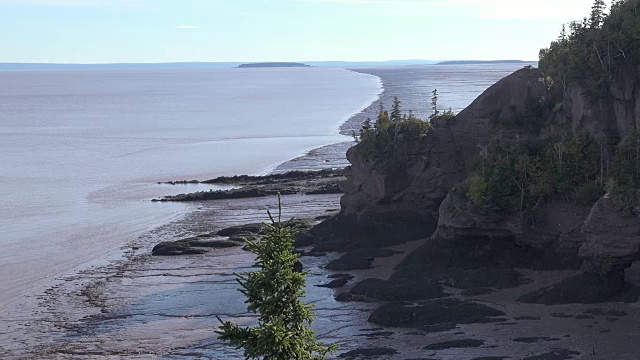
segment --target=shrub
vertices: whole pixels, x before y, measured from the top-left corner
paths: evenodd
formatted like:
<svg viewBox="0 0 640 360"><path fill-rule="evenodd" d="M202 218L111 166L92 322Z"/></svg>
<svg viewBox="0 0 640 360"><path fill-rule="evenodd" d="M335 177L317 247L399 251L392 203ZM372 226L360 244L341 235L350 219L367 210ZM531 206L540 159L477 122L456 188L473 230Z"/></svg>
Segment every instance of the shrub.
<svg viewBox="0 0 640 360"><path fill-rule="evenodd" d="M472 175L469 180L469 185L467 195L473 203L478 204L485 200L487 196L487 183L484 178L480 175Z"/></svg>
<svg viewBox="0 0 640 360"><path fill-rule="evenodd" d="M604 194L603 188L597 183L587 183L578 188L578 189L575 193L575 199L578 204L587 206L595 204Z"/></svg>
<svg viewBox="0 0 640 360"><path fill-rule="evenodd" d="M617 212L624 217L628 217L636 215L640 215L640 197L638 194L638 190L628 184L618 184L614 181L610 181L608 184L608 190L609 196Z"/></svg>

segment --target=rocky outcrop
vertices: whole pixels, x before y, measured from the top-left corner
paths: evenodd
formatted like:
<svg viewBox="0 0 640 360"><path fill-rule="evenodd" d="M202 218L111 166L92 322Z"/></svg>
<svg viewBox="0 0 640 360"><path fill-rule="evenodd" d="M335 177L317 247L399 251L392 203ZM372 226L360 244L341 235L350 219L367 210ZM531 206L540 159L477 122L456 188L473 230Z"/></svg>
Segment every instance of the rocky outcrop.
<svg viewBox="0 0 640 360"><path fill-rule="evenodd" d="M492 123L499 119L508 119L523 113L527 99L539 100L546 94L545 86L539 80L542 76L538 69L524 68L510 75L493 85L453 119L433 123L433 130L421 144L413 144L410 159L403 169L388 174L380 170L378 164L361 152L361 145L352 148L346 153L351 166L345 169L346 180L340 184L344 194L341 200L341 213L335 218L325 222L314 230L317 247L323 250L334 250L352 246L380 246L396 244L409 240L427 237L434 231L438 220L440 204L452 187L465 179L478 154L478 145L487 145L493 134ZM505 137L517 138L519 134L515 131L505 131Z"/></svg>
<svg viewBox="0 0 640 360"><path fill-rule="evenodd" d="M477 209L468 198L465 193L467 186L465 181L452 189L440 206L438 227L433 237L445 241L456 243L481 239L511 239L516 245L526 248L543 251L545 255L545 263L543 267L562 268L579 266L581 262L577 257L578 250L585 241L585 237L581 230L582 226L590 211L590 207L577 205L572 203L554 202L542 204L537 212L541 217L533 224L518 214L498 216L494 214L490 215L484 214Z"/></svg>
<svg viewBox="0 0 640 360"><path fill-rule="evenodd" d="M152 255L157 256L168 256L204 254L213 249L245 246L250 241L259 241L266 233L267 225L263 223L253 223L229 227L220 230L216 233L203 234L174 241L168 241L157 244L152 250ZM314 223L316 223L317 219L292 219L286 222L295 230L294 242L294 246L299 247L310 246L313 240L309 231Z"/></svg>
<svg viewBox="0 0 640 360"><path fill-rule="evenodd" d="M357 146L349 150L347 157L352 165L345 170L346 180L339 184L345 193L341 200L341 214L313 229L316 246L322 250L393 245L408 240L432 236L426 243L408 256L399 267L400 271L413 266L431 266L443 273L464 273L472 270L491 279L492 275L481 269L531 268L536 269L581 269L577 274L554 285L523 296L520 301L545 303L596 302L610 299L624 287L624 271L638 255L640 244L640 221L638 217L626 218L620 216L606 196L592 207L559 201L549 201L535 206L537 216L529 218L521 214L488 215L479 211L466 196L466 179L479 154L479 148L497 137L504 142L521 142L535 133L519 128L525 113L533 114L543 98L556 103L544 130L572 131L576 133L584 129L603 145L603 163L609 161L619 140L640 127L640 74L620 78L614 82L609 95L597 97L587 93L578 84L569 84L561 94L559 88L549 90L541 79L543 75L537 69L525 68L503 79L490 88L452 120L433 122L433 130L422 144L412 144L413 151L405 167L392 173L380 172L380 166ZM367 294L393 285L379 282L366 284L372 288Z"/></svg>
<svg viewBox="0 0 640 360"><path fill-rule="evenodd" d="M519 301L532 303L555 304L578 303L595 303L617 299L624 300L625 296L621 292L624 287L624 269L628 268L636 258L640 249L640 217L636 215L628 217L621 216L616 210L609 196L605 195L592 208L582 228L586 241L579 250L579 255L584 258L584 262L578 274L567 278L549 287L541 289L521 297Z"/></svg>
<svg viewBox="0 0 640 360"><path fill-rule="evenodd" d="M158 202L182 202L263 197L277 195L305 194L309 195L320 194L338 194L342 192L339 187L339 183L343 178L344 169L326 169L318 171L292 171L285 173L262 176L252 176L244 175L229 177L221 177L200 182L195 180L185 181L172 181L164 183L173 185L180 184L193 184L193 183L234 185L238 187L227 190L205 191L167 196L151 201Z"/></svg>
<svg viewBox="0 0 640 360"><path fill-rule="evenodd" d="M499 317L505 315L502 311L474 302L455 299L437 299L433 300L414 302L392 302L381 306L373 312L369 318L369 322L383 326L394 327L409 327L422 328L426 326L449 325L468 324L494 322L505 321Z"/></svg>
<svg viewBox="0 0 640 360"><path fill-rule="evenodd" d="M623 138L630 134L633 130L640 128L640 71L636 71L636 76L623 76L612 84L611 89L611 93L613 97L613 106L619 137ZM629 74L633 74L632 70Z"/></svg>
<svg viewBox="0 0 640 360"><path fill-rule="evenodd" d="M608 156L612 155L614 145L620 140L631 134L633 130L640 129L640 73L636 70L630 70L611 84L609 96L594 96L577 84L570 85L565 91L562 106L562 117L570 122L573 131L583 128L602 143L609 145L606 149Z"/></svg>
<svg viewBox="0 0 640 360"><path fill-rule="evenodd" d="M593 207L582 229L588 241L580 248L580 255L586 259L584 270L586 271L606 274L628 268L635 259L640 249L640 216L623 217L617 212L609 196L605 195Z"/></svg>
<svg viewBox="0 0 640 360"><path fill-rule="evenodd" d="M239 247L245 245L245 242L221 239L206 239L210 236L202 237L195 237L174 241L162 242L156 245L152 250L152 255L157 256L166 256L189 255L203 254L212 249L219 248Z"/></svg>

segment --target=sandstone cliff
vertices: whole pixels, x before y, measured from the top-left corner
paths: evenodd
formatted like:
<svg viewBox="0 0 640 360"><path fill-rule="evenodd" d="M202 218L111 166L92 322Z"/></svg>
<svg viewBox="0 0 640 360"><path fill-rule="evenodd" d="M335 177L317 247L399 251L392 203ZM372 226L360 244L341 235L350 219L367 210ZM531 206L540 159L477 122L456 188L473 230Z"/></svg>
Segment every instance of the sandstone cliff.
<svg viewBox="0 0 640 360"><path fill-rule="evenodd" d="M549 303L602 301L621 289L624 277L623 271L637 257L640 244L640 221L638 217L625 218L616 213L606 195L593 206L564 201L543 202L536 210L539 215L534 225L520 214L487 215L478 210L467 197L468 177L478 161L481 149L494 139L513 143L522 142L533 135L522 128L503 125L512 119L524 116L528 103L552 102L553 108L549 115L549 121L574 133L585 130L602 145L602 163L610 161L620 140L640 127L640 74L616 81L611 85L611 96L595 97L582 90L581 86L571 85L563 91L549 89L538 69L524 68L501 80L487 90L452 120L432 122L433 129L422 143L412 145L409 161L400 169L390 173L383 171L379 163L365 152L360 143L346 153L351 166L346 169L346 180L340 184L343 194L340 214L313 229L316 248L320 250L335 250L356 247L388 246L414 239L432 237L427 243L408 257L403 266L443 264L460 267L483 267L578 268L582 265L580 274L530 296L523 297L521 301ZM444 257L456 257L465 261L451 263Z"/></svg>
<svg viewBox="0 0 640 360"><path fill-rule="evenodd" d="M453 119L433 122L433 130L425 140L412 154L406 166L399 171L389 174L382 171L374 159L369 158L360 150L361 144L348 150L347 157L351 164L346 171L347 180L342 183L341 187L345 193L341 200L341 214L314 229L317 249L330 250L360 245L369 246L390 245L429 236L435 230L439 215L440 204L452 187L465 179L477 158L479 146L487 144L497 131L491 124L497 120L522 115L527 98L537 101L546 95L545 85L540 81L542 75L537 69L523 68L493 85ZM510 138L519 138L519 130L505 130L503 136Z"/></svg>

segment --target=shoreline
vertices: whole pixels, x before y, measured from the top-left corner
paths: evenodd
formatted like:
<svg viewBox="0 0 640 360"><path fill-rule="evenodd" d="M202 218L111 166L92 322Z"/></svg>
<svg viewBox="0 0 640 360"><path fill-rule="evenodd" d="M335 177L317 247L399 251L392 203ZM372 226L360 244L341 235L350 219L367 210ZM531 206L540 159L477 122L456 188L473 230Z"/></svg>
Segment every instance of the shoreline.
<svg viewBox="0 0 640 360"><path fill-rule="evenodd" d="M54 280L50 280L22 292L13 297L0 308L4 312L14 313L16 309L21 309L15 317L9 322L14 323L12 332L17 331L21 325L26 326L22 330L28 332L34 315L38 313L54 313L58 311L54 309L57 305L62 308L61 313L71 313L89 318L99 316L108 308L106 300L94 290L81 289L75 284L77 296L87 297L85 306L81 306L69 312L69 305L62 304L63 298L53 300L53 294L70 283L92 282L92 277L110 274L103 280L108 282L110 278L117 279L125 269L133 264L143 264L150 259L144 259L151 255L151 248L162 240L152 240L152 244L145 241L163 229L185 221L199 212L201 207L191 204L186 204L184 209L165 218L142 230L120 246L109 251L98 258L70 267L51 276ZM294 160L308 157L312 153L320 149L333 147L342 143L334 143L319 147L314 147L301 151L302 155L271 165L267 166L268 170L262 171L258 175L266 175L276 173L278 168L296 166ZM13 358L11 349L4 347L0 341L0 357ZM368 106L364 104L360 111L344 116L348 119L338 125L337 130L344 124L362 112ZM0 330L0 339L12 336L13 341L17 341L20 337L15 337L10 333ZM328 165L318 158L318 169L330 168L335 166ZM376 103L383 90L379 88L374 100L368 104ZM233 222L221 223L214 220L217 226L232 226ZM60 331L53 330L58 326L50 324L51 329L47 332L55 333ZM26 348L38 346L37 341L30 344ZM346 165L346 159L343 152L342 160ZM94 289L101 285L93 284ZM17 356L20 358L29 353ZM102 308L97 311L96 306ZM378 79L379 85L382 80Z"/></svg>
<svg viewBox="0 0 640 360"><path fill-rule="evenodd" d="M55 231L61 234L57 243L45 245L52 247L59 243L73 246L74 241L88 242L83 237L87 231L91 232L87 237L97 237L101 239L98 244L89 246L87 251L78 251L79 256L74 258L51 254L44 260L48 262L50 258L55 258L63 266L51 265L38 272L30 271L28 265L11 267L7 267L9 272L15 271L18 276L13 279L7 276L6 300L0 301L0 308L3 309L19 301L24 297L39 292L50 283L52 279L81 269L105 258L104 254L117 251L122 244L131 241L151 228L155 228L191 210L183 207L156 207L128 205L133 202L144 203L164 191L156 186L156 177L142 176L130 179L126 183L110 184L104 188L94 188L87 186L89 193L76 196L84 207L98 214L111 216L115 220L108 223L101 220L86 222L79 231L76 222L68 226L67 222L61 221ZM313 151L317 147L299 147L301 139L293 139L296 143L288 148L298 147L298 151L275 152L282 155L267 157L267 161L275 158L276 161L263 167L259 166L243 166L253 170L257 169L265 173L271 173L277 167L300 155ZM381 90L377 86L379 79L358 79L356 74L343 73L338 79L346 78L351 80L364 90L353 99L374 101ZM350 117L354 114L344 112L327 122L328 126L337 130L345 117ZM119 211L130 217L117 218L118 213L111 210L114 206L108 202L124 204ZM321 143L342 137L335 134L316 140L312 139L311 143ZM29 232L26 236L20 233L15 237L25 242L32 242ZM110 228L105 225L111 225L117 232L117 237L106 235ZM16 245L10 248L11 252L25 251L24 246ZM47 229L35 233L41 238L48 238ZM339 106L342 110L352 111L355 107ZM145 221L135 219L136 214L141 214ZM136 196L142 200L133 199L133 191L137 192ZM8 257L8 264L13 264L14 260ZM32 256L27 260L38 259L38 256ZM66 204L64 200L54 204ZM214 174L219 171L206 170ZM24 277L25 282L17 281ZM275 139L272 143L282 140ZM32 227L37 229L37 223ZM53 221L46 217L46 221ZM130 225L136 228L131 230ZM124 242L118 239L126 239Z"/></svg>
<svg viewBox="0 0 640 360"><path fill-rule="evenodd" d="M112 264L112 268L108 274L106 268L103 273L102 268L92 269L86 273L73 276L71 280L60 280L64 283L70 283L79 284L85 281L94 281L92 286L77 285L82 289L77 290L77 294L81 299L77 309L82 309L83 306L93 306L86 311L93 314L86 315L86 320L83 318L75 320L75 324L84 325L80 328L72 327L78 334L88 334L84 332L90 330L92 326L105 326L108 322L113 321L117 322L119 316L125 316L118 312L122 304L117 304L117 300L107 298L113 293L104 294L106 289L110 286L109 282L126 280L132 270L132 267L140 266L141 267L154 263L159 266L139 278L129 280L141 281L142 278L153 278L162 279L166 277L171 279L171 284L161 285L155 284L161 288L164 286L171 288L184 286L186 279L195 279L198 277L205 277L215 276L211 273L204 270L204 266L210 266L210 264L202 264L204 258L186 258L177 260L173 258L164 259L160 261L156 258L150 258L150 247L164 239L174 239L183 237L188 233L197 234L212 228L211 220L205 220L205 216L201 216L199 221L189 219L204 213L207 206L203 204L198 206L187 214L181 214L180 218L170 224L160 225L146 235L129 243L121 248L122 253L132 261ZM345 142L312 149L300 157L292 159L275 166L272 172L278 171L293 166L297 166L313 164L319 168L326 164L323 158L328 153L335 154L339 154L338 150L334 150L340 146L346 146L351 143ZM264 210L270 206L268 202L273 200L273 197L266 197L260 204L257 209L251 210L249 215L246 214L248 207L242 208L242 206L238 207L231 201L221 201L218 205L212 206L232 207L228 211L236 216L231 222L249 222L248 219L254 219L257 217L265 218ZM383 94L389 99L392 97L385 87L382 92L378 95L378 99L360 112L352 116L340 127L341 131L349 132L352 130L347 126L350 121L355 124L358 117L364 120L369 113L365 111L377 111L377 105L380 101L384 101ZM359 304L346 306L342 303L335 306L333 298L333 292L329 292L329 298L326 292L322 292L318 301L329 304L333 304L333 311L340 312L340 308L346 317L346 311L359 311L363 305ZM110 353L108 349L104 350L71 349L63 350L56 353L71 356L80 356L83 354L90 354L90 351L101 351L108 356L134 355L125 352L127 350L120 350ZM321 201L317 210L322 212L329 209L339 207L338 197L321 195L317 197ZM246 260L237 260L240 262L228 264L222 267L231 272L238 268L242 269L246 264L247 258L242 254L238 255L230 251L223 252L235 259L238 257ZM61 302L64 297L56 299L56 291L63 291L64 287L54 288L43 302L49 302L53 308L57 302ZM212 327L210 316L206 316L207 312L202 309L203 304L198 304L196 314L188 315L196 318L200 318L204 321L209 321L207 326ZM191 221L191 224L185 224L186 228L181 229L179 228L166 230L168 234L158 235L159 229L173 226L178 223ZM315 259L308 259L315 268L320 269L325 260L329 260L334 256L332 255L327 258ZM308 198L304 197L298 197L300 210L307 210ZM230 285L227 280L220 282L216 280L203 280L209 284L220 284L226 286ZM187 307L182 309L182 304L173 310L183 314L194 309ZM325 279L317 276L308 285L318 284L320 280L324 281ZM154 298L155 294L148 294L143 290L142 298ZM132 318L148 316L140 312L133 311L135 312ZM213 335L208 331L202 340L207 344L207 340ZM213 226L220 225L218 222L219 214L216 214L213 221ZM372 324L366 323L366 319L353 315L364 321L364 327L371 327ZM192 349L197 348L197 343L193 343L186 349ZM339 316L332 312L330 317L318 317L323 319ZM174 275L181 271L186 271L188 274L180 275ZM229 265L236 265L240 267L229 269ZM322 271L318 270L322 276L326 275L326 271ZM180 357L179 350L172 353ZM79 315L77 312L71 311L71 315ZM328 202L323 199L331 198L334 200ZM314 289L312 293L317 294L321 294ZM122 318L122 322L126 322L128 318ZM227 217L227 222L234 216ZM55 324L48 324L54 329ZM190 358L185 353L184 358ZM321 210L322 205L327 207ZM136 301L131 300L135 306ZM0 349L0 355L2 355L2 349ZM308 159L298 160L306 157ZM215 210L210 213L215 214ZM216 254L211 255L216 258ZM61 304L61 306L69 306L67 305ZM341 156L344 157L344 151ZM189 272L198 272L196 274ZM64 330L62 334L67 333ZM136 334L140 336L141 332ZM184 312L180 312L181 308Z"/></svg>

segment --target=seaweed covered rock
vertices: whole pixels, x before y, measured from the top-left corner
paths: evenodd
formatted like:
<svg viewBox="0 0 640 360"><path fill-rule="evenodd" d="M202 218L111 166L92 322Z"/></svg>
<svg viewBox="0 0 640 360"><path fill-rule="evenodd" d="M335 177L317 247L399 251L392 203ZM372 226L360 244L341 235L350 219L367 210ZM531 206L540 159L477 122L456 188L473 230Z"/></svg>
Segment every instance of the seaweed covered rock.
<svg viewBox="0 0 640 360"><path fill-rule="evenodd" d="M203 254L214 248L220 248L239 247L245 245L244 242L221 239L204 240L202 237L193 237L176 241L162 242L156 245L152 250L152 255L157 256L167 256L188 255Z"/></svg>

